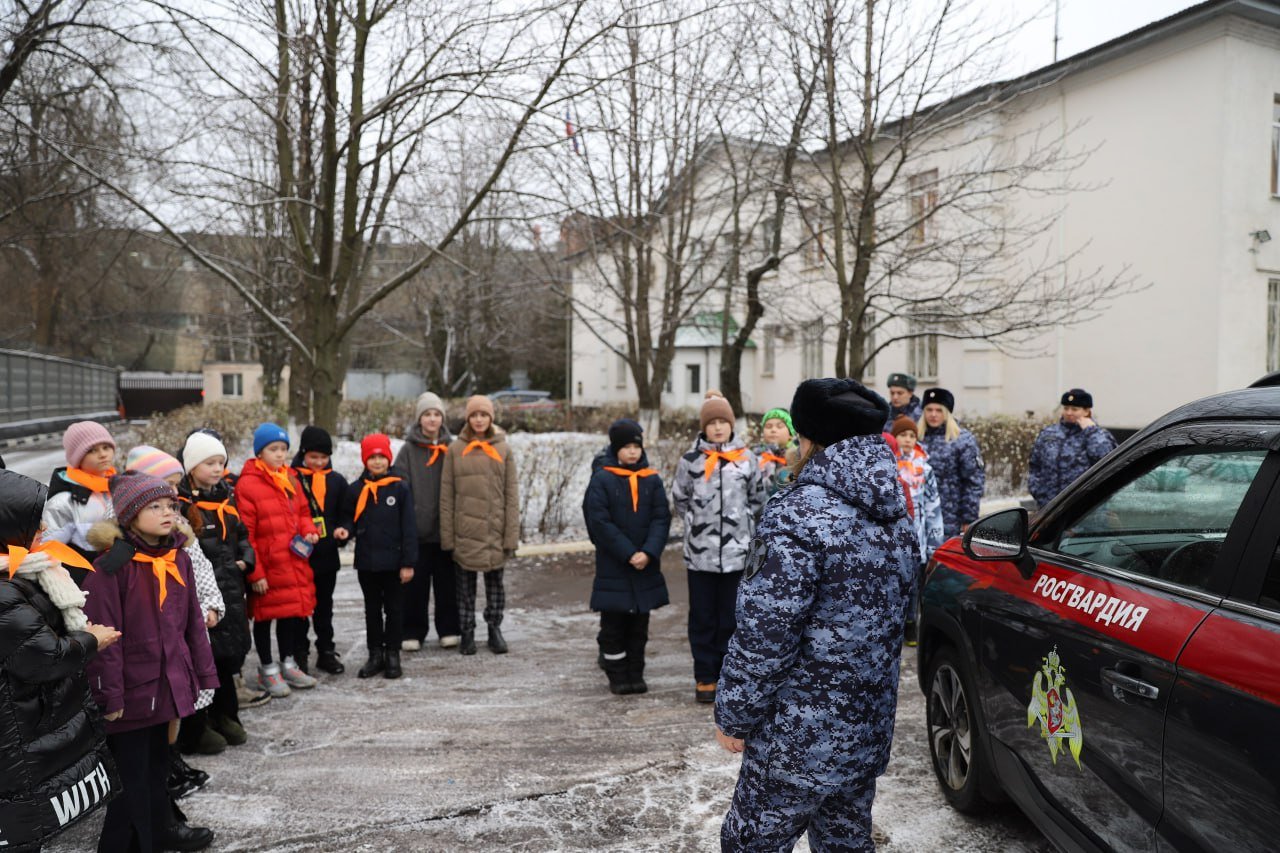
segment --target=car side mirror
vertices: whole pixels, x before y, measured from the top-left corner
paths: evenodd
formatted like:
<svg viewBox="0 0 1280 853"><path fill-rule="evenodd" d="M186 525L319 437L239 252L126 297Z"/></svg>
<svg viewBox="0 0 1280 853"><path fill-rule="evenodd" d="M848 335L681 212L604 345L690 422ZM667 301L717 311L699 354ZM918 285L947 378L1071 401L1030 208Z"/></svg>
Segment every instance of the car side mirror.
<svg viewBox="0 0 1280 853"><path fill-rule="evenodd" d="M970 559L981 562L1014 562L1024 579L1030 579L1036 568L1036 562L1030 555L1028 548L1029 515L1026 509L1021 507L998 512L974 522L962 536L962 549Z"/></svg>

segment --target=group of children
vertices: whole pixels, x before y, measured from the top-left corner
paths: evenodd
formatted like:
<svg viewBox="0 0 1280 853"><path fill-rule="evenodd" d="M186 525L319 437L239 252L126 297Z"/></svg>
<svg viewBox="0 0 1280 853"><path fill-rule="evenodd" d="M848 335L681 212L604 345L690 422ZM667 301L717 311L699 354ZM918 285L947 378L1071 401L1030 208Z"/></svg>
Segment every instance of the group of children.
<svg viewBox="0 0 1280 853"><path fill-rule="evenodd" d="M8 542L9 560L43 549L68 567L72 597L97 645L83 664L95 709L104 723L114 785L103 828L98 850L204 849L213 841L211 830L188 825L176 801L207 781L207 775L185 763L182 753L215 753L247 741L239 710L317 686L310 669L310 632L315 629L316 669L336 675L345 671L334 642L333 600L341 547L354 540L354 564L364 599L368 658L358 676L400 678L402 649L419 650L427 635L430 589L436 590L435 623L441 646L474 655L476 573L485 574L488 646L496 655L508 651L500 628L504 604L502 566L515 552L519 530L515 461L487 397L468 400L463 434L454 440L444 426L444 402L430 393L420 396L404 447L395 459L387 435L369 434L359 443L364 470L352 484L332 469L333 439L320 427L306 426L291 461L289 433L277 424L264 423L253 432L253 454L235 476L227 470L228 452L220 436L208 428L191 432L175 456L145 445L130 450L123 473L116 472L117 443L105 427L89 420L71 425L62 439L68 465L54 472L47 495L40 494L40 532ZM239 674L251 649L259 655L256 673L246 685Z"/></svg>

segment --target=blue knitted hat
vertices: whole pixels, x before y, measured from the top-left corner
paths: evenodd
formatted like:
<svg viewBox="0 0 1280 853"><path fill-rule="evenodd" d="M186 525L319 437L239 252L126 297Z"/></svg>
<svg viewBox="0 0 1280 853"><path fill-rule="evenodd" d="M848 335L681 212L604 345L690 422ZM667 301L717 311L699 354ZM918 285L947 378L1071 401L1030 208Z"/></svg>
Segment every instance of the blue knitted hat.
<svg viewBox="0 0 1280 853"><path fill-rule="evenodd" d="M254 430L253 441L254 454L258 455L268 445L277 441L284 442L288 447L289 443L288 434L284 428L274 423L263 423Z"/></svg>

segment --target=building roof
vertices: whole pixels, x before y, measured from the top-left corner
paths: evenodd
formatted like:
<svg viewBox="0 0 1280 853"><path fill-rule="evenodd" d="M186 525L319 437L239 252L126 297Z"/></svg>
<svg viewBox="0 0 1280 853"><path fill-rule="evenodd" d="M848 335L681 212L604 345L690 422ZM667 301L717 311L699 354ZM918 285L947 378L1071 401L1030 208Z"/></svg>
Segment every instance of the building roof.
<svg viewBox="0 0 1280 853"><path fill-rule="evenodd" d="M676 348L720 348L724 319L724 312L705 312L694 315L677 329L674 344ZM728 319L728 334L733 337L741 327L731 315ZM756 344L749 339L745 347L754 349Z"/></svg>
<svg viewBox="0 0 1280 853"><path fill-rule="evenodd" d="M168 390L179 389L202 390L204 386L204 373L193 373L150 371L127 371L120 374L119 387L123 389L135 389Z"/></svg>

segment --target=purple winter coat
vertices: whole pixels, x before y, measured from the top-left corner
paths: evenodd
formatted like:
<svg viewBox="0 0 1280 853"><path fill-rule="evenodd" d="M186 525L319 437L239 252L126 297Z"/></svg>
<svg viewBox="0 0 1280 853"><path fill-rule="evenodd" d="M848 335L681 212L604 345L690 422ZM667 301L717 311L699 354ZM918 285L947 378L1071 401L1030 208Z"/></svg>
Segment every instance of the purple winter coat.
<svg viewBox="0 0 1280 853"><path fill-rule="evenodd" d="M89 663L86 670L92 694L105 716L123 709L123 717L106 723L107 734L116 734L157 725L193 713L198 689L217 689L219 683L190 561L183 548L186 537L175 532L169 546L151 547L130 534L124 540L141 552L158 557L176 547L176 564L186 586L168 577L164 607L159 608L159 585L150 564L130 559L116 570L111 551L98 558L83 587L89 594L84 610L91 622L115 627L123 633L119 642L101 651Z"/></svg>

